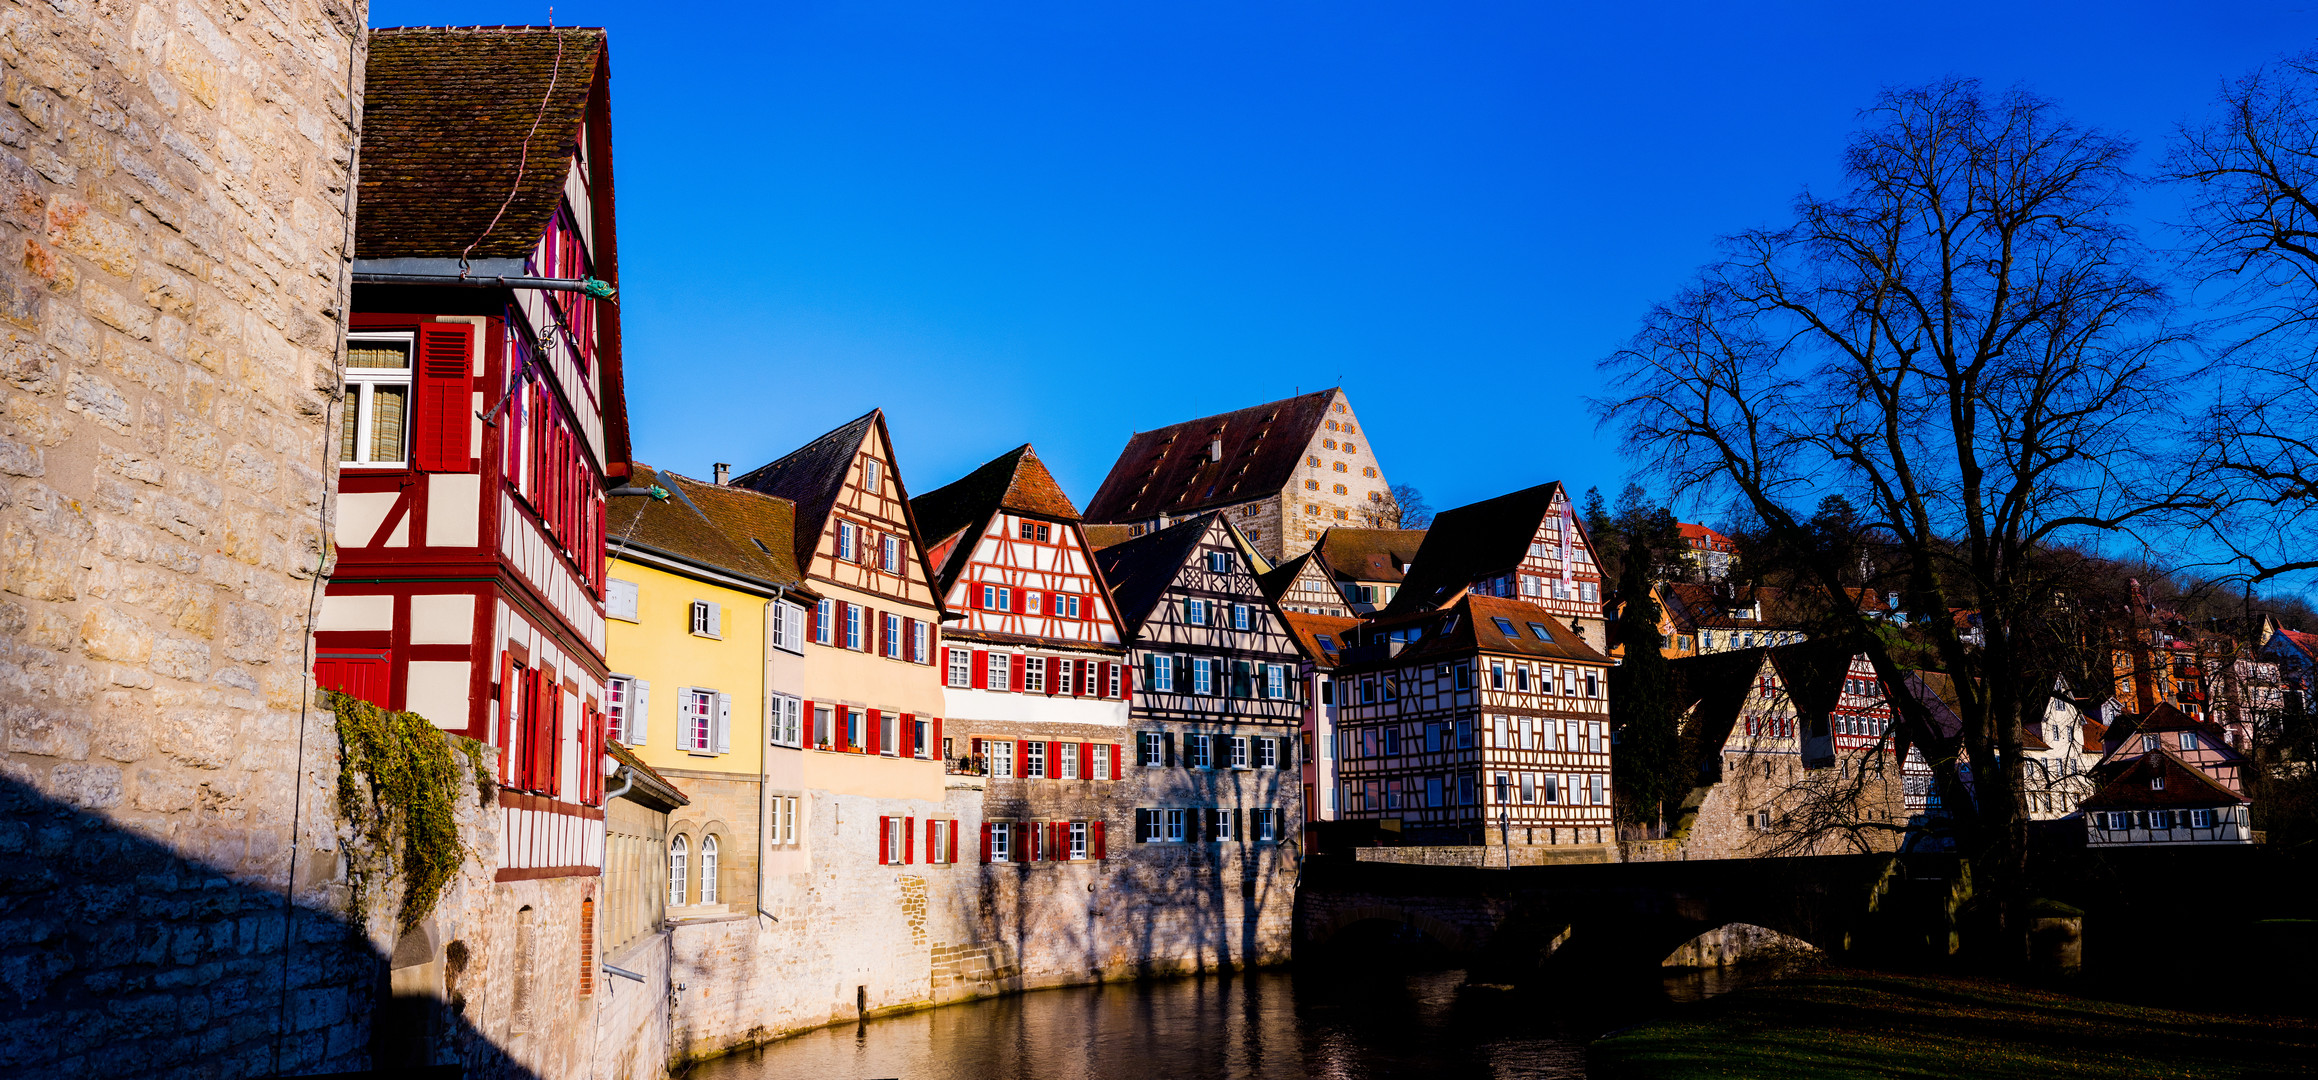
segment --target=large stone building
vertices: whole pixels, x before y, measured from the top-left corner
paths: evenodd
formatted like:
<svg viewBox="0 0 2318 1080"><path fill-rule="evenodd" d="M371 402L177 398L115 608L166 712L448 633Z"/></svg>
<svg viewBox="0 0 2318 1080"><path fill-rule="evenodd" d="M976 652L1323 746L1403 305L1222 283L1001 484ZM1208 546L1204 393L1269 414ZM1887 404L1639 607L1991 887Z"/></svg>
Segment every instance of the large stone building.
<svg viewBox="0 0 2318 1080"><path fill-rule="evenodd" d="M1397 526L1399 514L1374 451L1340 387L1134 434L1087 508L1087 521L1131 526L1140 535L1212 510L1224 514L1267 562L1278 563L1311 549L1329 527L1348 524L1365 527Z"/></svg>

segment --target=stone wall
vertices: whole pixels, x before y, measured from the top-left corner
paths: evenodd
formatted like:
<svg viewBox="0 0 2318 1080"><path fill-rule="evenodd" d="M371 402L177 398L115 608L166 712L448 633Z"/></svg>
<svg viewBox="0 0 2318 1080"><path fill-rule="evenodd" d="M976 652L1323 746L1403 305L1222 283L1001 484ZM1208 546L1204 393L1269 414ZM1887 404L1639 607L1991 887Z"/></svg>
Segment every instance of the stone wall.
<svg viewBox="0 0 2318 1080"><path fill-rule="evenodd" d="M342 950L348 935L332 914L333 840L321 799L335 781L327 715L307 713L306 623L323 554L331 398L340 316L363 4L317 0L231 6L113 1L0 5L0 466L0 776L11 802L0 825L0 861L12 865L0 905L2 1071L66 1074L99 1059L106 1075L135 1075L198 1059L222 1076L353 1068L365 1059L362 1013L376 958Z"/></svg>
<svg viewBox="0 0 2318 1080"><path fill-rule="evenodd" d="M1694 790L1688 801L1696 813L1675 838L1681 859L1751 858L1775 854L1837 854L1857 851L1848 838L1831 834L1810 850L1790 851L1788 845L1808 803L1823 811L1832 804L1825 792L1845 792L1849 817L1887 822L1906 820L1900 770L1895 766L1861 776L1855 770L1874 764L1875 754L1846 754L1838 764L1809 768L1793 753L1731 753L1726 753L1722 778L1713 785ZM1858 837L1874 851L1896 850L1898 832L1866 831Z"/></svg>

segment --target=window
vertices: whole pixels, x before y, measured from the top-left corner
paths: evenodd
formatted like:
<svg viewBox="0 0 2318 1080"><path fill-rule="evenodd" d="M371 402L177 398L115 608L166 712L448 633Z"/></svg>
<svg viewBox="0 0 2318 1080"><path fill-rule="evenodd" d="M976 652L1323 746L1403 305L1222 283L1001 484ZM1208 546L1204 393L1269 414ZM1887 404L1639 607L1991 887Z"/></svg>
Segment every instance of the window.
<svg viewBox="0 0 2318 1080"><path fill-rule="evenodd" d="M1503 689L1505 685L1505 669L1501 663L1492 663L1490 670L1490 681L1492 689Z"/></svg>
<svg viewBox="0 0 2318 1080"><path fill-rule="evenodd" d="M1099 743L1093 745L1091 755L1092 769L1088 779L1104 779L1110 777L1112 765L1112 745Z"/></svg>
<svg viewBox="0 0 2318 1080"><path fill-rule="evenodd" d="M1332 463L1333 471L1339 473L1346 473L1349 467L1343 462L1340 461ZM1343 490L1339 485L1339 491Z"/></svg>
<svg viewBox="0 0 2318 1080"><path fill-rule="evenodd" d="M2152 830L2171 830L2174 826L2174 812L2169 810L2154 810L2149 812Z"/></svg>
<svg viewBox="0 0 2318 1080"><path fill-rule="evenodd" d="M2151 734L2143 735L2141 740L2143 753L2156 752L2160 746L2159 736Z"/></svg>
<svg viewBox="0 0 2318 1080"><path fill-rule="evenodd" d="M814 746L821 749L832 749L834 739L831 708L827 706L815 706L813 719L814 727Z"/></svg>
<svg viewBox="0 0 2318 1080"><path fill-rule="evenodd" d="M798 747L802 745L801 719L802 709L801 699L787 695L771 695L768 716L769 731L768 740L775 745Z"/></svg>
<svg viewBox="0 0 2318 1080"><path fill-rule="evenodd" d="M1307 456L1307 467L1316 469L1320 467L1322 463L1320 458L1316 456Z"/></svg>
<svg viewBox="0 0 2318 1080"><path fill-rule="evenodd" d="M1536 622L1526 623L1535 638L1539 641L1547 643L1554 643L1555 639L1543 624Z"/></svg>
<svg viewBox="0 0 2318 1080"><path fill-rule="evenodd" d="M1179 843L1185 841L1185 819L1186 811L1181 809L1165 810L1165 841Z"/></svg>
<svg viewBox="0 0 2318 1080"><path fill-rule="evenodd" d="M1454 688L1460 690L1472 689L1472 685L1470 664L1461 662L1456 667L1454 673Z"/></svg>
<svg viewBox="0 0 2318 1080"><path fill-rule="evenodd" d="M1425 780L1425 806L1435 808L1444 806L1443 795L1443 778L1439 776L1427 776Z"/></svg>
<svg viewBox="0 0 2318 1080"><path fill-rule="evenodd" d="M1046 770L1046 752L1048 744L1042 741L1028 741L1023 744L1024 761L1022 775L1029 778L1045 778L1048 774Z"/></svg>
<svg viewBox="0 0 2318 1080"><path fill-rule="evenodd" d="M948 649L947 685L954 688L967 688L971 686L971 674L972 652L967 648L953 647Z"/></svg>
<svg viewBox="0 0 2318 1080"><path fill-rule="evenodd" d="M802 646L801 624L802 620L802 608L796 604L777 600L770 605L770 633L771 643L774 647L791 652L801 652Z"/></svg>
<svg viewBox="0 0 2318 1080"><path fill-rule="evenodd" d="M1010 588L999 586L996 590L995 601L995 610L1002 612L1008 612L1012 610L1012 592Z"/></svg>
<svg viewBox="0 0 2318 1080"><path fill-rule="evenodd" d="M630 746L643 745L645 734L645 717L633 706L636 696L636 680L627 676L615 675L607 679L605 686L605 713L609 730L615 739Z"/></svg>
<svg viewBox="0 0 2318 1080"><path fill-rule="evenodd" d="M844 611L844 647L849 650L858 651L862 650L862 614L864 609L858 605L848 603L843 605Z"/></svg>
<svg viewBox="0 0 2318 1080"><path fill-rule="evenodd" d="M715 836L704 836L701 845L699 865L699 903L709 904L718 902L719 888L718 843Z"/></svg>
<svg viewBox="0 0 2318 1080"><path fill-rule="evenodd" d="M1068 780L1079 779L1080 751L1081 744L1073 743L1053 743L1055 758L1058 769L1058 778Z"/></svg>
<svg viewBox="0 0 2318 1080"><path fill-rule="evenodd" d="M836 557L840 560L850 562L859 561L858 538L858 529L853 523L840 521L838 525Z"/></svg>
<svg viewBox="0 0 2318 1080"><path fill-rule="evenodd" d="M1265 698L1279 699L1287 697L1287 686L1286 665L1270 664L1265 666Z"/></svg>
<svg viewBox="0 0 2318 1080"><path fill-rule="evenodd" d="M866 715L864 710L857 708L841 707L844 717L846 740L848 746L857 750L866 748L862 726Z"/></svg>
<svg viewBox="0 0 2318 1080"><path fill-rule="evenodd" d="M1188 747L1190 754L1189 767L1201 769L1213 769L1212 736L1204 734L1188 735Z"/></svg>
<svg viewBox="0 0 2318 1080"><path fill-rule="evenodd" d="M716 753L714 739L720 695L713 691L702 689L686 689L683 693L680 719L679 742L682 749L692 753Z"/></svg>
<svg viewBox="0 0 2318 1080"><path fill-rule="evenodd" d="M1241 604L1234 604L1232 612L1232 629L1245 631L1250 629L1249 609L1247 605Z"/></svg>
<svg viewBox="0 0 2318 1080"><path fill-rule="evenodd" d="M1382 742L1382 755L1387 756L1398 756L1400 752L1400 730L1395 727L1387 727L1381 732Z"/></svg>
<svg viewBox="0 0 2318 1080"><path fill-rule="evenodd" d="M986 654L986 687L994 691L1008 691L1011 687L1011 654L992 652Z"/></svg>
<svg viewBox="0 0 2318 1080"><path fill-rule="evenodd" d="M886 756L898 756L898 714L890 712L881 712L879 720L879 752Z"/></svg>
<svg viewBox="0 0 2318 1080"><path fill-rule="evenodd" d="M926 623L913 620L910 625L911 650L909 659L913 662L922 664L927 663L930 656L929 629Z"/></svg>
<svg viewBox="0 0 2318 1080"><path fill-rule="evenodd" d="M1046 673L1050 660L1043 657L1030 657L1025 660L1023 684L1023 691L1030 693L1045 693ZM1063 665L1068 662L1054 660L1057 665ZM1057 692L1068 693L1066 689Z"/></svg>
<svg viewBox="0 0 2318 1080"><path fill-rule="evenodd" d="M2204 829L2213 827L2213 811L2209 809L2188 810L2189 827L2194 828Z"/></svg>
<svg viewBox="0 0 2318 1080"><path fill-rule="evenodd" d="M929 820L927 824L927 862L937 864L950 862L950 839L956 824L948 820Z"/></svg>
<svg viewBox="0 0 2318 1080"><path fill-rule="evenodd" d="M816 644L827 645L833 644L834 634L835 600L824 598L817 602L815 613L815 623L813 638Z"/></svg>
<svg viewBox="0 0 2318 1080"><path fill-rule="evenodd" d="M1470 806L1475 804L1476 796L1476 775L1469 773L1459 774L1458 781L1458 795L1459 805Z"/></svg>
<svg viewBox="0 0 2318 1080"><path fill-rule="evenodd" d="M888 613L882 616L883 628L882 652L887 658L902 659L904 646L903 623L901 615Z"/></svg>
<svg viewBox="0 0 2318 1080"><path fill-rule="evenodd" d="M1201 657L1191 659L1192 677L1192 693L1200 695L1209 695L1213 694L1213 660Z"/></svg>
<svg viewBox="0 0 2318 1080"><path fill-rule="evenodd" d="M668 905L681 906L686 903L689 848L687 839L679 834L669 842L667 858Z"/></svg>
<svg viewBox="0 0 2318 1080"><path fill-rule="evenodd" d="M1148 688L1154 691L1172 692L1174 688L1174 656L1152 654L1148 656Z"/></svg>
<svg viewBox="0 0 2318 1080"><path fill-rule="evenodd" d="M1050 525L1026 521L1022 521L1019 525L1019 535L1021 539L1039 542L1047 542L1050 537Z"/></svg>
<svg viewBox="0 0 2318 1080"><path fill-rule="evenodd" d="M2148 785L2150 790L2164 790L2164 776L2160 774L2151 777Z"/></svg>
<svg viewBox="0 0 2318 1080"><path fill-rule="evenodd" d="M633 622L639 621L638 607L639 591L636 583L619 579L611 579L607 582L606 595L606 617Z"/></svg>
<svg viewBox="0 0 2318 1080"><path fill-rule="evenodd" d="M1230 767L1234 769L1246 769L1250 767L1249 740L1246 736L1232 736L1230 740L1229 748L1230 758Z"/></svg>
<svg viewBox="0 0 2318 1080"><path fill-rule="evenodd" d="M1318 491L1320 488L1320 482L1314 479L1306 479L1304 482L1305 489L1309 491ZM1308 509L1316 510L1316 507L1308 507Z"/></svg>
<svg viewBox="0 0 2318 1080"><path fill-rule="evenodd" d="M901 568L901 543L899 537L890 534L880 537L879 569L889 573L899 573Z"/></svg>
<svg viewBox="0 0 2318 1080"><path fill-rule="evenodd" d="M1068 822L1067 847L1067 857L1072 860L1083 860L1087 858L1088 826L1086 822Z"/></svg>
<svg viewBox="0 0 2318 1080"><path fill-rule="evenodd" d="M340 462L353 466L400 466L407 462L412 376L411 364L412 334L390 335L349 335L345 376L347 393L340 439Z"/></svg>
<svg viewBox="0 0 2318 1080"><path fill-rule="evenodd" d="M989 851L989 861L1000 863L1011 861L1011 835L1013 830L1008 822L986 822L984 826L985 844Z"/></svg>
<svg viewBox="0 0 2318 1080"><path fill-rule="evenodd" d="M1280 811L1275 808L1262 808L1254 811L1256 822L1256 834L1255 839L1259 842L1276 842L1278 839Z"/></svg>
<svg viewBox="0 0 2318 1080"><path fill-rule="evenodd" d="M2181 749L2186 752L2200 749L2200 741L2196 733L2185 731L2179 735Z"/></svg>
<svg viewBox="0 0 2318 1080"><path fill-rule="evenodd" d="M1362 473L1365 478L1377 478L1379 475L1378 470L1372 466L1363 467Z"/></svg>
<svg viewBox="0 0 2318 1080"><path fill-rule="evenodd" d="M789 796L774 798L775 817L771 829L771 838L774 843L785 845L797 844L797 797Z"/></svg>
<svg viewBox="0 0 2318 1080"><path fill-rule="evenodd" d="M1012 740L1004 739L984 741L987 774L992 776L1007 777L1014 775L1013 755L1015 744Z"/></svg>
<svg viewBox="0 0 2318 1080"><path fill-rule="evenodd" d="M1123 697L1123 665L1113 664L1108 667L1107 690L1104 696L1115 699Z"/></svg>
<svg viewBox="0 0 2318 1080"><path fill-rule="evenodd" d="M1062 617L1075 620L1081 618L1081 597L1074 595L1058 595L1056 599L1055 614Z"/></svg>
<svg viewBox="0 0 2318 1080"><path fill-rule="evenodd" d="M714 638L721 638L721 605L706 601L694 600L690 607L690 631L693 635Z"/></svg>
<svg viewBox="0 0 2318 1080"><path fill-rule="evenodd" d="M1498 772L1494 777L1495 803L1504 804L1510 802L1510 775Z"/></svg>
<svg viewBox="0 0 2318 1080"><path fill-rule="evenodd" d="M912 729L911 733L915 756L922 759L933 757L932 736L932 721L920 717L911 719Z"/></svg>
<svg viewBox="0 0 2318 1080"><path fill-rule="evenodd" d="M872 493L882 493L881 462L873 458L864 458L861 465L862 485L865 491Z"/></svg>
<svg viewBox="0 0 2318 1080"><path fill-rule="evenodd" d="M1259 738L1257 742L1257 761L1259 768L1274 769L1279 767L1279 750L1280 740L1273 738Z"/></svg>
<svg viewBox="0 0 2318 1080"><path fill-rule="evenodd" d="M1216 841L1226 841L1238 839L1235 827L1237 814L1232 808L1218 808L1202 812L1207 815L1210 824L1209 839Z"/></svg>
<svg viewBox="0 0 2318 1080"><path fill-rule="evenodd" d="M1156 732L1140 732L1138 736L1138 765L1142 767L1160 767L1163 763L1165 733Z"/></svg>
<svg viewBox="0 0 2318 1080"><path fill-rule="evenodd" d="M1207 567L1210 572L1220 574L1227 574L1232 572L1233 564L1231 553L1223 551L1211 551L1206 554Z"/></svg>
<svg viewBox="0 0 2318 1080"><path fill-rule="evenodd" d="M1187 598L1185 602L1185 619L1188 625L1197 626L1204 626L1207 622L1207 601L1196 598Z"/></svg>

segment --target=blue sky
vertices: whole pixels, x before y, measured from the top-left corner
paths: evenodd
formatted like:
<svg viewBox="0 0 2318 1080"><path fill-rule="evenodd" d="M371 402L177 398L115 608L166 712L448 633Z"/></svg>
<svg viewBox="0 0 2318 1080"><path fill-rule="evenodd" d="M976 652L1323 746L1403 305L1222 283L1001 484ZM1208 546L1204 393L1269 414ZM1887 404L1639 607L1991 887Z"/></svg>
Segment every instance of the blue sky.
<svg viewBox="0 0 2318 1080"><path fill-rule="evenodd" d="M2088 122L2129 132L2153 150L2175 123L2204 111L2221 81L2313 40L2313 10L2255 4L1552 4L1255 2L557 4L556 22L611 29L629 404L640 458L700 477L718 460L749 469L876 405L887 409L907 482L924 492L1027 440L1083 506L1131 432L1338 383L1347 387L1386 473L1448 507L1550 479L1616 492L1626 465L1586 411L1600 359L1709 255L1716 236L1777 221L1803 185L1827 186L1854 115L1882 87L1956 74L2031 86ZM374 3L374 26L544 22L543 3Z"/></svg>

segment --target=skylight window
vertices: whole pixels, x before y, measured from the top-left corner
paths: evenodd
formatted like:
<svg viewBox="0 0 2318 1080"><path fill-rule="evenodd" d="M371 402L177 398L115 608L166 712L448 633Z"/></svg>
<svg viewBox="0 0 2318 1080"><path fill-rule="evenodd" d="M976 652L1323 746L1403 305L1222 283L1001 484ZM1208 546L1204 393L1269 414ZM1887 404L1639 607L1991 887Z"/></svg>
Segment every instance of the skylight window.
<svg viewBox="0 0 2318 1080"><path fill-rule="evenodd" d="M1492 617L1492 621L1496 626L1500 633L1508 637L1517 638L1519 633L1508 619L1501 617Z"/></svg>
<svg viewBox="0 0 2318 1080"><path fill-rule="evenodd" d="M1332 653L1336 651L1336 647L1329 635L1321 634L1316 636L1317 643L1323 651Z"/></svg>
<svg viewBox="0 0 2318 1080"><path fill-rule="evenodd" d="M1555 639L1543 624L1534 621L1527 624L1534 637L1541 642L1554 643Z"/></svg>

